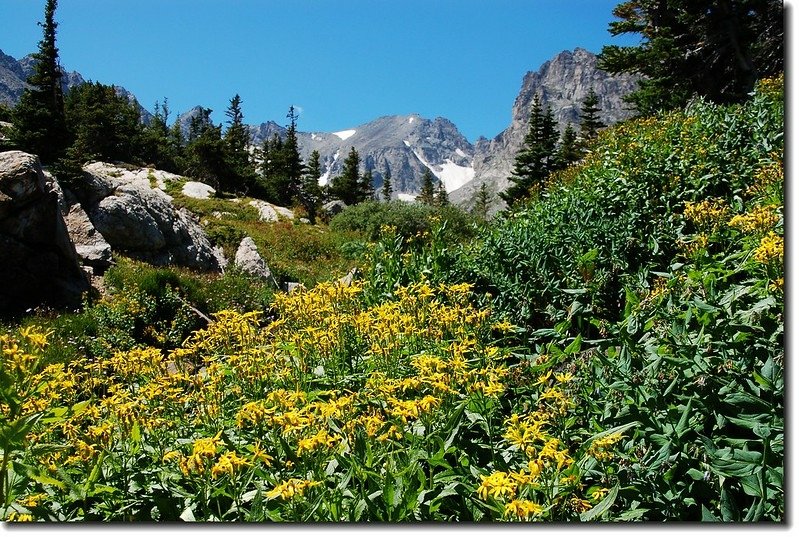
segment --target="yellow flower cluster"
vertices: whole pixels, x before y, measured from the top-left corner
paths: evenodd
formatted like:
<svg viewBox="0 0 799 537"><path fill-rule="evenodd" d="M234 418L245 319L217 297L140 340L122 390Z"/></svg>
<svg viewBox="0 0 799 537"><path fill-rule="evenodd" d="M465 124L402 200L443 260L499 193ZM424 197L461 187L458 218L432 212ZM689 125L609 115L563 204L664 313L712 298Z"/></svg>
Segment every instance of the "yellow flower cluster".
<svg viewBox="0 0 799 537"><path fill-rule="evenodd" d="M779 220L778 206L775 204L758 206L749 212L741 215L737 215L728 221L729 226L745 232L759 232L764 233L772 229Z"/></svg>
<svg viewBox="0 0 799 537"><path fill-rule="evenodd" d="M306 490L312 487L320 485L322 483L318 481L305 480L293 478L283 481L266 493L267 498L272 499L279 497L284 500L292 498L296 496L303 496Z"/></svg>
<svg viewBox="0 0 799 537"><path fill-rule="evenodd" d="M490 497L497 500L510 499L515 496L519 483L515 480L513 475L502 471L497 471L485 476L481 476L481 483L476 491L479 497L486 501Z"/></svg>
<svg viewBox="0 0 799 537"><path fill-rule="evenodd" d="M760 244L754 253L755 260L763 264L767 264L775 260L782 260L784 253L784 239L772 231L767 234L761 241Z"/></svg>
<svg viewBox="0 0 799 537"><path fill-rule="evenodd" d="M696 202L686 202L685 206L684 215L686 219L694 223L701 228L714 228L725 219L729 209L724 200L716 198L712 198Z"/></svg>
<svg viewBox="0 0 799 537"><path fill-rule="evenodd" d="M520 499L516 499L506 504L504 514L505 517L513 517L522 520L529 520L539 516L543 513L543 508L541 505L529 500Z"/></svg>
<svg viewBox="0 0 799 537"><path fill-rule="evenodd" d="M611 434L603 436L594 440L588 450L587 454L599 461L608 461L613 459L614 455L613 449L616 443L620 441L622 437L620 433L611 433Z"/></svg>
<svg viewBox="0 0 799 537"><path fill-rule="evenodd" d="M752 196L764 195L774 186L782 187L784 182L784 169L781 160L781 155L775 153L774 160L763 165L755 174L753 184L746 189L746 194Z"/></svg>
<svg viewBox="0 0 799 537"><path fill-rule="evenodd" d="M215 479L223 475L235 475L240 469L250 465L250 462L246 459L238 456L235 451L228 451L221 455L211 470L212 477Z"/></svg>

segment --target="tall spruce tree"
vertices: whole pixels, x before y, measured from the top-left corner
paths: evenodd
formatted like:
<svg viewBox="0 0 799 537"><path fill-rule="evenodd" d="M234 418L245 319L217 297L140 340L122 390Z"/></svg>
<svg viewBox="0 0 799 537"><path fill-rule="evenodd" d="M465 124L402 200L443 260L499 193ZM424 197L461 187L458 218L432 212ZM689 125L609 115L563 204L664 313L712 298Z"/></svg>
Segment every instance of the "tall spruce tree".
<svg viewBox="0 0 799 537"><path fill-rule="evenodd" d="M373 173L371 169L367 169L361 176L359 182L359 197L361 201L372 200L375 196L375 191L373 183Z"/></svg>
<svg viewBox="0 0 799 537"><path fill-rule="evenodd" d="M40 24L43 30L43 37L34 56L34 69L27 81L30 87L26 88L14 110L13 119L14 127L11 134L14 145L25 151L37 154L44 163L52 163L62 156L69 144L69 137L64 108L64 97L62 87L62 73L58 60L58 49L56 45L56 29L55 14L57 7L57 0L46 0L44 21Z"/></svg>
<svg viewBox="0 0 799 537"><path fill-rule="evenodd" d="M287 116L289 120L283 146L283 160L284 172L286 179L287 191L284 198L290 203L299 194L304 170L304 165L299 150L299 144L297 136L297 127L298 113L292 104L289 109Z"/></svg>
<svg viewBox="0 0 799 537"><path fill-rule="evenodd" d="M153 115L149 123L144 127L142 135L142 156L145 162L160 169L172 172L178 172L179 164L178 164L181 141L174 138L168 125L170 113L166 97L162 103L157 101L154 107Z"/></svg>
<svg viewBox="0 0 799 537"><path fill-rule="evenodd" d="M612 35L637 34L641 36L640 44L633 46L604 46L599 56L599 68L611 73L634 73L643 75L636 91L625 98L643 115L684 106L692 96L697 95L718 103L740 102L748 97L758 79L779 74L784 70L784 29L783 2L778 0L628 0L617 5L612 14L619 20L610 23L609 30Z"/></svg>
<svg viewBox="0 0 799 537"><path fill-rule="evenodd" d="M390 201L393 191L393 186L392 182L391 171L388 167L383 175L383 184L381 190L382 197L386 201Z"/></svg>
<svg viewBox="0 0 799 537"><path fill-rule="evenodd" d="M481 182L480 189L474 194L471 213L484 221L488 219L490 208L493 201L493 195L485 182Z"/></svg>
<svg viewBox="0 0 799 537"><path fill-rule="evenodd" d="M210 117L212 110L203 108L198 115L192 117L189 132L189 138L184 151L184 175L196 178L213 186L218 189L222 189L226 177L230 172L226 154L225 142L222 137L222 127L213 123Z"/></svg>
<svg viewBox="0 0 799 537"><path fill-rule="evenodd" d="M539 96L535 95L530 115L528 131L526 135L521 149L516 157L512 174L509 178L511 184L506 191L500 194L501 198L510 206L530 195L532 187L541 187L548 176L553 170L557 141L557 134L556 123L549 107L543 108Z"/></svg>
<svg viewBox="0 0 799 537"><path fill-rule="evenodd" d="M319 179L322 174L321 169L320 154L317 150L313 150L310 156L303 175L299 196L299 202L305 210L307 216L311 223L315 223L318 215L320 205L323 199L323 190L319 183Z"/></svg>
<svg viewBox="0 0 799 537"><path fill-rule="evenodd" d="M330 192L332 196L342 201L348 205L353 205L363 201L361 197L359 165L360 167L360 156L355 148L351 146L351 149L343 164L342 174L332 179L330 187Z"/></svg>
<svg viewBox="0 0 799 537"><path fill-rule="evenodd" d="M568 123L563 133L556 153L554 159L556 169L562 169L582 158L583 152L575 131L571 123Z"/></svg>
<svg viewBox="0 0 799 537"><path fill-rule="evenodd" d="M89 82L73 88L69 93L65 101L65 115L68 127L73 137L71 148L73 155L81 161L92 160L105 160L130 162L138 160L142 154L141 145L143 127L140 121L140 113L136 105L117 93L116 89L112 86L94 82Z"/></svg>
<svg viewBox="0 0 799 537"><path fill-rule="evenodd" d="M243 120L242 101L238 93L230 101L229 107L226 111L227 121L227 128L224 135L224 139L229 172L228 176L224 178L221 185L224 190L245 192L249 191L255 179L255 170L251 163L249 150L250 138L249 131Z"/></svg>
<svg viewBox="0 0 799 537"><path fill-rule="evenodd" d="M435 205L438 207L444 207L450 205L449 197L443 182L439 182L435 197Z"/></svg>
<svg viewBox="0 0 799 537"><path fill-rule="evenodd" d="M435 198L436 190L433 179L433 175L429 169L426 167L422 177L420 192L416 197L416 201L428 205L435 205Z"/></svg>
<svg viewBox="0 0 799 537"><path fill-rule="evenodd" d="M580 119L579 142L581 149L585 150L587 146L597 135L600 129L605 127L599 116L601 110L598 105L599 101L598 96L592 87L583 101L579 115Z"/></svg>

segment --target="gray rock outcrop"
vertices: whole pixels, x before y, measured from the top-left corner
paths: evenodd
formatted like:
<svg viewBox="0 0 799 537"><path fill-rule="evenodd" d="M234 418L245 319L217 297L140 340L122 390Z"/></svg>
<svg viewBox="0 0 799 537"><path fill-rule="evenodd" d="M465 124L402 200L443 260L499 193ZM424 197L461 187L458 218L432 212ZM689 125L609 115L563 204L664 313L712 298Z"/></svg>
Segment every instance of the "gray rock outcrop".
<svg viewBox="0 0 799 537"><path fill-rule="evenodd" d="M204 183L193 181L188 181L184 183L182 190L182 194L188 197L198 199L208 199L212 197L216 194L216 190L212 187Z"/></svg>
<svg viewBox="0 0 799 537"><path fill-rule="evenodd" d="M97 161L84 167L83 182L74 192L95 228L113 248L137 259L156 265L173 264L201 270L219 270L223 264L196 219L185 209L178 210L171 202L171 198L158 188L152 188L153 171L145 169L129 169Z"/></svg>
<svg viewBox="0 0 799 537"><path fill-rule="evenodd" d="M36 156L19 151L0 152L0 251L2 255L0 262L0 312L20 311L42 304L65 306L75 306L79 304L83 293L89 290L89 284L80 266L77 254L73 246L59 208L58 197L53 181L43 171Z"/></svg>
<svg viewBox="0 0 799 537"><path fill-rule="evenodd" d="M63 188L50 176L58 196L59 206L70 237L80 260L83 265L91 267L95 270L103 271L112 264L112 253L111 246L94 226L89 217L75 196L70 190ZM45 172L45 176L49 176L49 172Z"/></svg>
<svg viewBox="0 0 799 537"><path fill-rule="evenodd" d="M293 220L295 216L293 212L289 209L268 203L264 201L255 199L250 201L249 204L258 210L259 216L259 220L266 222L277 222L281 216L289 220Z"/></svg>
<svg viewBox="0 0 799 537"><path fill-rule="evenodd" d="M273 279L271 271L266 263L258 252L257 247L254 241L251 237L245 237L240 243L234 259L234 265L243 271L272 283Z"/></svg>
<svg viewBox="0 0 799 537"><path fill-rule="evenodd" d="M329 217L332 217L344 211L348 206L346 203L340 200L331 200L323 205L322 210L323 214Z"/></svg>

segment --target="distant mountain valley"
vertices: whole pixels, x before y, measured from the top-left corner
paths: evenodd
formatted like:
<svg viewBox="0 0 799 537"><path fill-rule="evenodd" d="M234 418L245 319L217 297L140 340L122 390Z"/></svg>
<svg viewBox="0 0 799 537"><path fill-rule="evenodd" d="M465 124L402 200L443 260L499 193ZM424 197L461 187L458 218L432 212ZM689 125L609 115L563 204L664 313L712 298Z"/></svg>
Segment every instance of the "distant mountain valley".
<svg viewBox="0 0 799 537"><path fill-rule="evenodd" d="M427 169L442 183L454 203L468 207L474 194L484 182L491 192L499 193L506 188L515 156L522 145L534 96L538 94L544 106L550 107L561 131L570 123L577 128L579 124L579 112L583 101L592 88L598 96L601 120L609 125L628 118L632 113L622 98L635 89L636 78L629 75L611 75L597 68L597 56L581 47L571 51L563 51L534 71L525 74L517 97L512 106L509 126L492 139L480 138L473 144L467 140L452 121L442 117L427 119L416 114L383 116L362 125L353 126L336 132L297 132L301 155L307 160L312 151L319 151L322 165L320 184L326 184L341 172L343 161L352 146L359 152L363 168L373 170L374 184L378 188L382 185L384 174L390 170L395 196L401 199L413 199L419 191L421 177ZM33 66L32 55L18 60L0 52L0 103L14 105L20 97ZM284 136L286 129L273 120L249 126L253 145L258 146L274 135ZM203 109L199 105L180 114L177 120L186 132L192 119ZM80 73L64 71L64 90L84 83L85 79ZM115 86L117 92L138 105L145 123L153 116L140 105L133 94L121 86Z"/></svg>

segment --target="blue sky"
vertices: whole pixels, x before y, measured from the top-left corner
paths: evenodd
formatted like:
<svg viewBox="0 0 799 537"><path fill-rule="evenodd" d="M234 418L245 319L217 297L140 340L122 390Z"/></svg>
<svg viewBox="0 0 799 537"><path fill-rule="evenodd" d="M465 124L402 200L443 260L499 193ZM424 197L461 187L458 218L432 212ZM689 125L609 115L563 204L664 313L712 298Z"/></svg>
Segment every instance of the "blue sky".
<svg viewBox="0 0 799 537"><path fill-rule="evenodd" d="M222 122L231 97L240 93L246 123L274 120L283 125L289 104L301 108L300 131L339 131L385 115L417 113L430 119L440 115L453 121L471 142L481 135L491 138L507 127L523 75L561 51L581 47L598 53L604 44L634 44L638 37L612 38L607 30L617 0L118 0L61 0L55 19L59 24L57 38L62 65L92 80L127 87L147 109L167 96L173 115L199 104L213 109L215 121ZM0 50L17 58L34 51L41 36L44 0L0 0Z"/></svg>

